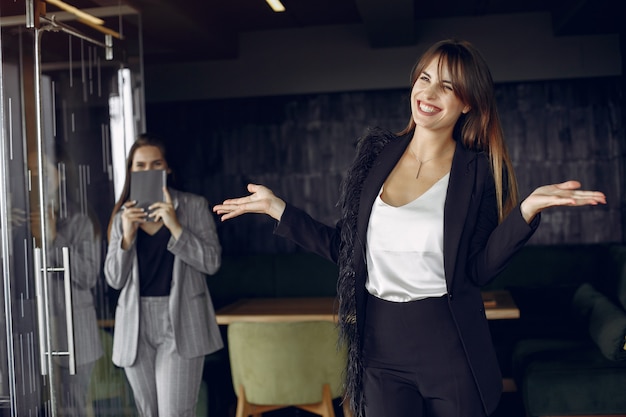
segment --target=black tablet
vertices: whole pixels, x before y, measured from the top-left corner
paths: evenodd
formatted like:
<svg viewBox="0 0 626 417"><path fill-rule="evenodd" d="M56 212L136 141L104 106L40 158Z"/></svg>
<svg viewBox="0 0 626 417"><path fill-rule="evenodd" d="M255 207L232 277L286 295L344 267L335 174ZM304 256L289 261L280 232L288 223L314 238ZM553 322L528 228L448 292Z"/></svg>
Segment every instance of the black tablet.
<svg viewBox="0 0 626 417"><path fill-rule="evenodd" d="M149 206L156 202L164 201L164 196L163 189L166 185L167 172L164 170L148 170L146 171L135 171L131 172L130 192L130 200L137 201L136 207L144 208L147 212Z"/></svg>

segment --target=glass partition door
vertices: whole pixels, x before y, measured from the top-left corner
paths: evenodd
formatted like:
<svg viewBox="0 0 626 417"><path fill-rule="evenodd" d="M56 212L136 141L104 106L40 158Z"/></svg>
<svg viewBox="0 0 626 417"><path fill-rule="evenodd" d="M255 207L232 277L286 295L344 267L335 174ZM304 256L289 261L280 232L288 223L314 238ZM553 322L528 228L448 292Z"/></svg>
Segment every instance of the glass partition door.
<svg viewBox="0 0 626 417"><path fill-rule="evenodd" d="M106 228L115 197L112 149L126 146L143 127L143 95L139 46L139 15L123 16L127 23L126 40L113 48L113 59L108 59L111 51L98 44L51 27L28 28L24 25L2 25L0 32L0 232L2 321L0 351L0 416L108 416L135 415L132 395L121 370L112 365L110 355L113 317L117 294L104 281L102 263L106 249ZM0 18L6 17L0 8Z"/></svg>

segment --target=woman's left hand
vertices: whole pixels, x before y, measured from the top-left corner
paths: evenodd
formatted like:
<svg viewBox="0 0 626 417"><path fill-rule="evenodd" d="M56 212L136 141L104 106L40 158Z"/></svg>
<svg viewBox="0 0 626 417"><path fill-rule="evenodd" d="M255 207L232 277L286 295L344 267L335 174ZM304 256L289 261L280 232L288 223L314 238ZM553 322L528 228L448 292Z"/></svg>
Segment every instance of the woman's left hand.
<svg viewBox="0 0 626 417"><path fill-rule="evenodd" d="M526 222L530 223L537 214L546 208L558 206L577 206L606 204L606 197L602 192L594 191L580 190L581 185L579 181L571 180L561 183L542 186L536 189L522 202L520 206L522 214Z"/></svg>
<svg viewBox="0 0 626 417"><path fill-rule="evenodd" d="M162 220L164 225L170 230L170 232L175 239L178 239L182 233L182 227L178 221L172 199L170 194L166 187L163 187L163 191L165 199L165 202L158 202L151 205L147 208L150 212L149 217L154 219L157 222Z"/></svg>

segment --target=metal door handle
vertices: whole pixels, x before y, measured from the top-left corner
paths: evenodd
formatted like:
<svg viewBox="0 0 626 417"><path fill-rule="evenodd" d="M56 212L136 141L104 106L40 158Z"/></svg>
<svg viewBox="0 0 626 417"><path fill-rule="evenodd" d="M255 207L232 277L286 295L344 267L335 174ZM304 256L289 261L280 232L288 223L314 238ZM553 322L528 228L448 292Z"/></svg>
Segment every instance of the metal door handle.
<svg viewBox="0 0 626 417"><path fill-rule="evenodd" d="M67 340L68 342L69 366L69 371L71 375L76 375L76 364L74 340L73 306L72 301L70 262L69 249L68 247L63 247L62 250L63 261L64 279L65 298L66 308Z"/></svg>
<svg viewBox="0 0 626 417"><path fill-rule="evenodd" d="M41 375L47 375L48 371L47 364L47 355L46 338L45 321L46 317L45 313L42 277L43 274L41 262L41 248L35 248L34 251L35 277L36 299L39 335L39 343L41 363Z"/></svg>
<svg viewBox="0 0 626 417"><path fill-rule="evenodd" d="M62 251L63 264L62 268L47 268L44 272L41 263L42 250L39 248L35 248L35 268L36 272L35 283L38 302L37 303L38 325L40 334L39 341L42 366L42 375L48 375L47 355L59 356L63 356L67 355L69 359L69 371L70 375L76 375L76 364L74 340L74 331L73 310L71 280L71 270L69 248L63 246ZM46 342L46 329L45 322L46 318L45 307L45 300L43 288L44 285L43 280L48 272L60 272L61 270L64 274L64 287L66 319L68 350L67 352L49 351Z"/></svg>

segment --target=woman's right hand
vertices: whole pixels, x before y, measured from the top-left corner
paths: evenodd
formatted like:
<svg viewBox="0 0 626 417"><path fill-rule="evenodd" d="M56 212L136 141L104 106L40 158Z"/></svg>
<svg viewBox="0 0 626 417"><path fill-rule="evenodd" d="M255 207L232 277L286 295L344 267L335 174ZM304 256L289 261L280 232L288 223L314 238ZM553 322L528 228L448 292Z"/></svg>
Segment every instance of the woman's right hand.
<svg viewBox="0 0 626 417"><path fill-rule="evenodd" d="M213 211L221 216L221 220L224 221L246 213L259 213L266 214L279 221L285 209L286 203L275 195L271 190L264 186L255 184L248 184L247 189L251 194L245 197L225 200L222 204L213 207Z"/></svg>
<svg viewBox="0 0 626 417"><path fill-rule="evenodd" d="M123 234L122 245L122 249L127 250L132 244L135 238L140 223L146 222L146 213L144 209L136 207L137 201L128 201L122 205L121 209L122 227Z"/></svg>

